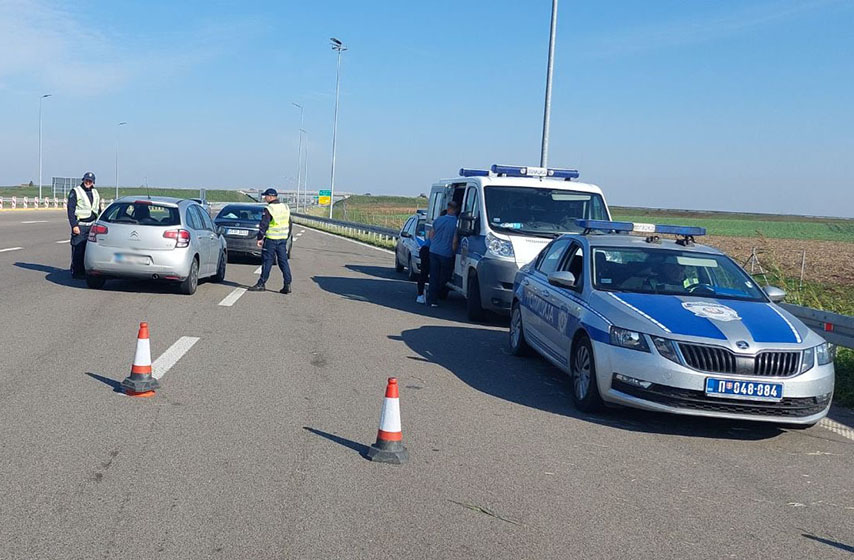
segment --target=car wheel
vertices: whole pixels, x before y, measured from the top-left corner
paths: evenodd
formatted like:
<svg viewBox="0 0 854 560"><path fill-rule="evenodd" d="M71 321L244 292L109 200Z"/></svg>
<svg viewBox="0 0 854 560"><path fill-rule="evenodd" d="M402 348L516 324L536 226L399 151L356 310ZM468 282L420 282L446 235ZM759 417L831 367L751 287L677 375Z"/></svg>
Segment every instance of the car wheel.
<svg viewBox="0 0 854 560"><path fill-rule="evenodd" d="M414 262L414 258L410 253L408 261L408 280L412 281L416 281L418 279L418 275L415 271Z"/></svg>
<svg viewBox="0 0 854 560"><path fill-rule="evenodd" d="M509 336L509 344L511 353L515 356L524 356L529 354L530 348L525 340L524 329L522 320L521 307L518 301L513 304L511 314Z"/></svg>
<svg viewBox="0 0 854 560"><path fill-rule="evenodd" d="M226 264L228 259L226 251L223 251L220 256L216 274L213 278L213 282L220 283L225 280L226 270Z"/></svg>
<svg viewBox="0 0 854 560"><path fill-rule="evenodd" d="M199 264L198 260L194 258L190 270L188 277L181 283L179 288L181 293L187 295L195 294L198 283L198 274Z"/></svg>
<svg viewBox="0 0 854 560"><path fill-rule="evenodd" d="M395 271L399 273L403 271L404 269L404 265L400 263L399 258L397 251L395 251Z"/></svg>
<svg viewBox="0 0 854 560"><path fill-rule="evenodd" d="M101 289L105 286L106 279L102 277L90 275L87 275L85 279L87 287L91 289Z"/></svg>
<svg viewBox="0 0 854 560"><path fill-rule="evenodd" d="M472 272L469 276L466 295L467 301L467 315L469 320L478 322L484 320L485 312L482 306L480 290L478 278L476 273Z"/></svg>
<svg viewBox="0 0 854 560"><path fill-rule="evenodd" d="M597 383L595 365L591 342L587 336L583 335L575 342L571 354L571 368L572 394L575 407L585 412L593 412L601 408L602 402Z"/></svg>

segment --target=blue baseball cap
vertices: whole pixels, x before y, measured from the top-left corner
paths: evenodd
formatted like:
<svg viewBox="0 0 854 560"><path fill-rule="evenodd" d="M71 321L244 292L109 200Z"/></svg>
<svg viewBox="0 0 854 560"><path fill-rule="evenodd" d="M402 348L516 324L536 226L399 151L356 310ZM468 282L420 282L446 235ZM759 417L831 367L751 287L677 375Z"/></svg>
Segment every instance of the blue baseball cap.
<svg viewBox="0 0 854 560"><path fill-rule="evenodd" d="M83 181L91 180L94 184L95 180L95 176L94 173L90 172L85 172L82 178Z"/></svg>
<svg viewBox="0 0 854 560"><path fill-rule="evenodd" d="M278 191L272 188L267 188L262 194L262 196L273 196L278 197Z"/></svg>

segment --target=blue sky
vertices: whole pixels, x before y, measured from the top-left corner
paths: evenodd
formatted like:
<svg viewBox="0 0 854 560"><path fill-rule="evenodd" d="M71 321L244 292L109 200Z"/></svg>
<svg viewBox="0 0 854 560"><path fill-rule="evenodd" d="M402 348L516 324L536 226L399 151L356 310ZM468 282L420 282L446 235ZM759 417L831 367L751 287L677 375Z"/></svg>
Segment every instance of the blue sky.
<svg viewBox="0 0 854 560"><path fill-rule="evenodd" d="M433 180L454 175L459 167L484 167L494 163L538 163L550 8L549 0L512 1L348 2L126 2L0 0L0 185L38 180L38 96L53 93L44 103L44 177L74 175L93 169L102 185L114 184L117 125L121 120L120 184L185 187L289 187L295 183L299 116L291 101L305 105L310 188L324 188L329 182L336 54L329 47L328 37L340 37L350 49L344 54L336 187L344 191L401 194L425 193ZM553 99L550 165L579 168L583 180L601 185L610 204L854 216L854 2L847 0L563 2L559 12Z"/></svg>

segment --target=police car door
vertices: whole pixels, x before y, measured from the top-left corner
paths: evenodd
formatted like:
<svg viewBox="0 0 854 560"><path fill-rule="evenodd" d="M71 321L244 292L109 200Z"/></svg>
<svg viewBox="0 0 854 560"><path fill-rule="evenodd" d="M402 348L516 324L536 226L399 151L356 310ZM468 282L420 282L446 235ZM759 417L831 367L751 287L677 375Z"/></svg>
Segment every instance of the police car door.
<svg viewBox="0 0 854 560"><path fill-rule="evenodd" d="M573 288L550 285L551 298L550 302L554 307L554 314L551 321L544 322L543 329L543 334L554 351L560 358L561 363L568 365L571 337L578 325L582 308L579 303L589 265L585 257L583 249L577 241L572 241L557 269L559 271L569 271L575 278L575 284Z"/></svg>
<svg viewBox="0 0 854 560"><path fill-rule="evenodd" d="M455 256L453 284L463 289L467 281L468 271L470 267L476 268L485 248L485 242L480 234L480 199L477 186L470 183L467 187L463 204L459 212L460 217L471 216L471 222L474 227L473 232L469 235L459 235L457 250Z"/></svg>
<svg viewBox="0 0 854 560"><path fill-rule="evenodd" d="M541 258L537 260L536 265L529 276L522 281L523 295L523 323L526 336L553 361L563 363L561 356L555 349L549 337L550 333L550 324L557 320L557 306L558 300L555 296L553 287L548 283L548 275L556 270L561 262L570 243L570 239L559 239L552 242L544 251Z"/></svg>

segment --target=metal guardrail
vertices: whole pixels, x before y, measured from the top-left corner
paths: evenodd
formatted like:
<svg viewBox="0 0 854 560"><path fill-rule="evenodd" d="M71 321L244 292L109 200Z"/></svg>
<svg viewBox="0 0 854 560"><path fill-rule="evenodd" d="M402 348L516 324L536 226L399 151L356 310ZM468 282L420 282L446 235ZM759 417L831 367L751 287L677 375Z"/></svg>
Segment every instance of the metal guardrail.
<svg viewBox="0 0 854 560"><path fill-rule="evenodd" d="M295 222L310 226L312 222L341 230L343 234L347 232L378 236L378 238L384 238L390 241L396 241L399 235L399 230L396 229L331 219L300 213L292 213Z"/></svg>
<svg viewBox="0 0 854 560"><path fill-rule="evenodd" d="M836 345L848 348L854 348L854 317L782 302L781 307L787 310L830 343Z"/></svg>

